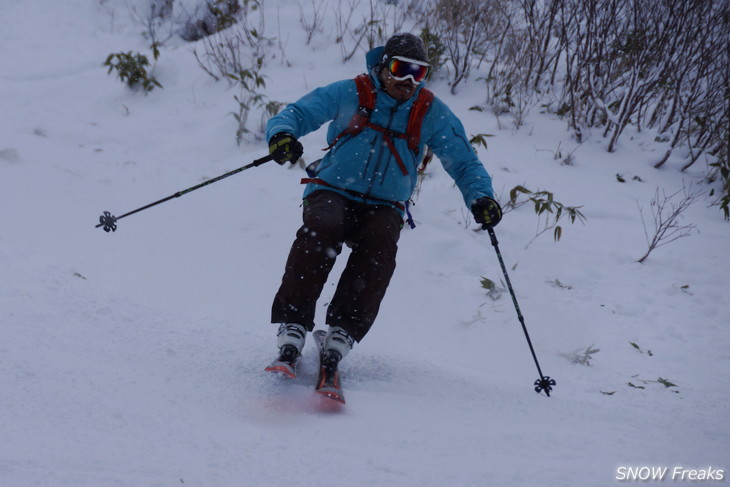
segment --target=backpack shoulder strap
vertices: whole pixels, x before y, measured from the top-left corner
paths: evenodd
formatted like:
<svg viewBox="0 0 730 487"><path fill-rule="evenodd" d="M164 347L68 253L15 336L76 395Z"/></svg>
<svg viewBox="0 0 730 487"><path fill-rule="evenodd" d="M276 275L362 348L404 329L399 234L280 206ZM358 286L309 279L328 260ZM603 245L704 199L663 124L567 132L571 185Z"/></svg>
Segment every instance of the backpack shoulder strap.
<svg viewBox="0 0 730 487"><path fill-rule="evenodd" d="M370 118L370 116L375 107L376 99L376 91L369 74L364 73L359 75L354 79L356 86L358 98L358 109L351 119L348 127L343 134L357 134L363 130Z"/></svg>
<svg viewBox="0 0 730 487"><path fill-rule="evenodd" d="M347 135L355 135L361 132L365 127L369 121L371 113L375 106L376 100L376 90L368 74L364 73L359 75L354 79L356 87L358 99L358 106L357 110L350 120L348 125L340 134L336 136L332 143L323 150L328 150L335 146L338 141L343 137Z"/></svg>
<svg viewBox="0 0 730 487"><path fill-rule="evenodd" d="M423 87L419 92L417 98L412 106L407 127L408 146L411 151L416 152L420 143L422 122L434 99L433 93L429 90Z"/></svg>
<svg viewBox="0 0 730 487"><path fill-rule="evenodd" d="M376 89L369 75L364 73L357 76L354 80L356 84L359 105L369 110L373 110L375 106L376 96Z"/></svg>

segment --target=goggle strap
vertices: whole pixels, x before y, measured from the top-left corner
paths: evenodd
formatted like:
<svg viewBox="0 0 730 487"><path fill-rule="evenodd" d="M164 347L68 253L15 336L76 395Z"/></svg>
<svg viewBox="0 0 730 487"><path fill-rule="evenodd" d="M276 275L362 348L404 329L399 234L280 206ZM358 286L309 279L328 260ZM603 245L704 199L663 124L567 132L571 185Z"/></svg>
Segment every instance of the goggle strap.
<svg viewBox="0 0 730 487"><path fill-rule="evenodd" d="M392 55L388 61L388 65L394 59L396 59L405 62L415 64L429 68L430 68L430 64L427 62L414 59L396 55Z"/></svg>

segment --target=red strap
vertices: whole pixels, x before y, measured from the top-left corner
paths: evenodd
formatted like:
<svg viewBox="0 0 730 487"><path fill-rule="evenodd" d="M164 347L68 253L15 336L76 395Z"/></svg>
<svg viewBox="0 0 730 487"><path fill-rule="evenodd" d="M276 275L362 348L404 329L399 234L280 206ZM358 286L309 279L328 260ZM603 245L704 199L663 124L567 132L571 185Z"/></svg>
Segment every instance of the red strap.
<svg viewBox="0 0 730 487"><path fill-rule="evenodd" d="M406 134L402 134L397 132L389 131L382 127L377 125L372 124L368 121L366 122L366 126L379 132L383 133L384 139L387 145L391 152L394 156L399 167L403 175L408 175L408 171L402 159L395 146L392 136L395 136L399 138L406 138Z"/></svg>
<svg viewBox="0 0 730 487"><path fill-rule="evenodd" d="M393 140L393 136L407 139L408 146L411 151L416 153L419 147L423 120L434 99L433 93L425 88L421 89L411 108L407 127L406 134L388 130L369 121L371 113L375 106L376 100L376 90L368 74L360 74L354 79L356 86L358 98L358 109L351 119L347 128L337 135L330 145L322 150L328 150L334 147L343 136L359 134L366 126L384 134L384 139L389 149L395 158L400 170L404 175L408 175L408 170L396 148Z"/></svg>
<svg viewBox="0 0 730 487"><path fill-rule="evenodd" d="M359 105L368 109L372 111L375 107L376 97L376 90L368 74L362 73L355 78Z"/></svg>
<svg viewBox="0 0 730 487"><path fill-rule="evenodd" d="M354 79L358 98L358 109L351 119L347 127L338 135L335 138L329 146L323 149L325 151L334 147L341 138L347 135L355 135L361 132L369 122L370 113L374 109L376 98L375 88L368 74L360 74Z"/></svg>
<svg viewBox="0 0 730 487"><path fill-rule="evenodd" d="M418 173L422 175L425 171L428 165L431 161L433 158L433 152L430 147L426 147L426 152L422 160L421 164L418 168Z"/></svg>
<svg viewBox="0 0 730 487"><path fill-rule="evenodd" d="M415 152L417 152L421 136L421 129L424 118L433 101L434 97L433 93L425 88L422 88L419 92L418 96L411 109L407 128L408 142L409 149Z"/></svg>

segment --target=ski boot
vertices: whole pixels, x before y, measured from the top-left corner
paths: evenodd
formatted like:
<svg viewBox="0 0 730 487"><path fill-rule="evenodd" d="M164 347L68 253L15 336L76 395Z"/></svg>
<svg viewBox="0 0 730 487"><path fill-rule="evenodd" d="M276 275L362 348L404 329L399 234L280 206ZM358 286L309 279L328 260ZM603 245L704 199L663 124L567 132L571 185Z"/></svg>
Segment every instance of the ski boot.
<svg viewBox="0 0 730 487"><path fill-rule="evenodd" d="M317 393L324 395L341 403L345 403L345 398L343 393L338 370L338 364L350 351L354 343L354 339L343 329L339 327L331 327L326 336L320 340L320 369L317 384L315 389Z"/></svg>
<svg viewBox="0 0 730 487"><path fill-rule="evenodd" d="M291 323L281 323L277 335L277 344L279 348L279 357L266 368L265 371L279 373L292 379L296 377L296 365L304 345L307 331L303 325Z"/></svg>

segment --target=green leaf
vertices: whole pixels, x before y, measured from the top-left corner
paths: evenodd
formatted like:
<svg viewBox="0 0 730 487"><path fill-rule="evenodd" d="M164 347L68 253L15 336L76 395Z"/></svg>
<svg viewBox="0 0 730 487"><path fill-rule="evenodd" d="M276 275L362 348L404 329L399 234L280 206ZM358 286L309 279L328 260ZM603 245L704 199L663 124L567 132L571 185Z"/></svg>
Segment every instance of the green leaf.
<svg viewBox="0 0 730 487"><path fill-rule="evenodd" d="M527 194L533 194L530 190L525 187L521 185L516 186L510 190L510 202L513 203L515 202L518 196L518 193Z"/></svg>
<svg viewBox="0 0 730 487"><path fill-rule="evenodd" d="M673 383L666 379L659 377L657 381L659 383L663 385L667 388L674 387L678 387L677 385Z"/></svg>
<svg viewBox="0 0 730 487"><path fill-rule="evenodd" d="M496 286L495 282L485 277L482 277L480 281L482 288L486 289L490 291L495 290Z"/></svg>
<svg viewBox="0 0 730 487"><path fill-rule="evenodd" d="M554 230L554 241L557 242L559 241L562 235L562 229L560 226L556 226Z"/></svg>

